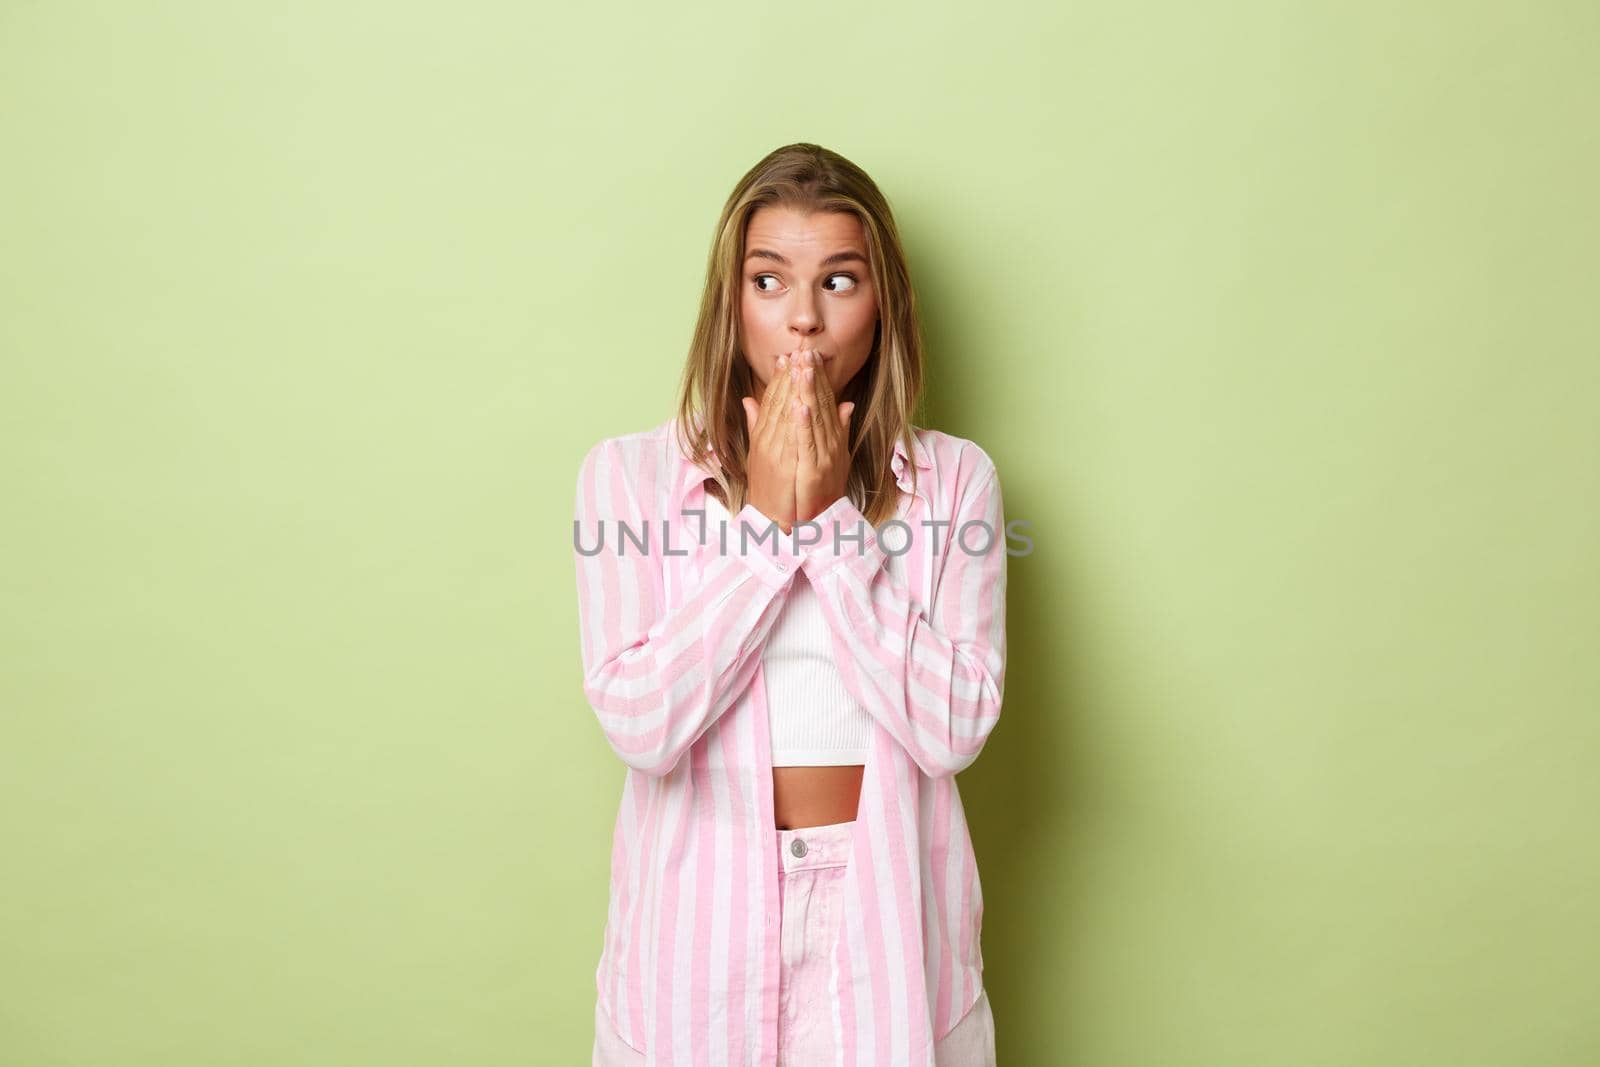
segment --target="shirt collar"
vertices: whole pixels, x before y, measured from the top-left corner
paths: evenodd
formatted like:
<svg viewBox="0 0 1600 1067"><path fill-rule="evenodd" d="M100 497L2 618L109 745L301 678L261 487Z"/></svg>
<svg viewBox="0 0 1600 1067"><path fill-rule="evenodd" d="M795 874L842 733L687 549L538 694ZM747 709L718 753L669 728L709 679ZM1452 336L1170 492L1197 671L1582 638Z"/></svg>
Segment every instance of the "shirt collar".
<svg viewBox="0 0 1600 1067"><path fill-rule="evenodd" d="M908 455L904 444L898 437L894 443L894 451L891 461L892 472L899 487L906 492L912 492L911 472L908 466ZM911 435L912 439L911 464L920 470L929 471L933 469L932 459L917 430L914 426ZM680 496L684 495L702 482L707 476L707 472L695 464L686 462L683 482L680 488ZM713 446L708 443L709 454L707 458L712 471L721 468ZM920 479L917 494L927 499L926 479Z"/></svg>

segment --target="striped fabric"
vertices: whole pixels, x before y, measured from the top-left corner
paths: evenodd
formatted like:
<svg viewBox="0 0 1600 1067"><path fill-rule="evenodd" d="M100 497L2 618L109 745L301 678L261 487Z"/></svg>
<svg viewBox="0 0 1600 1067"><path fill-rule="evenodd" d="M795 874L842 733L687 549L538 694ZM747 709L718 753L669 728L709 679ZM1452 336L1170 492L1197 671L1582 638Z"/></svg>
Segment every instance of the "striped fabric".
<svg viewBox="0 0 1600 1067"><path fill-rule="evenodd" d="M998 719L1004 687L1006 555L1000 483L993 462L977 444L936 430L915 428L912 455L897 446L892 467L902 490L897 518L879 537L847 497L795 532L817 543L797 545L749 504L728 524L711 521L701 469L683 458L670 420L652 429L601 440L585 454L577 480L574 546L585 693L609 744L626 766L612 846L609 903L596 979L599 1004L648 1065L775 1065L779 1000L779 937L769 721L760 650L796 580L810 580L824 609L844 682L874 720L829 980L838 1065L934 1065L934 1042L953 1028L982 992L982 891L955 773L973 763Z"/></svg>

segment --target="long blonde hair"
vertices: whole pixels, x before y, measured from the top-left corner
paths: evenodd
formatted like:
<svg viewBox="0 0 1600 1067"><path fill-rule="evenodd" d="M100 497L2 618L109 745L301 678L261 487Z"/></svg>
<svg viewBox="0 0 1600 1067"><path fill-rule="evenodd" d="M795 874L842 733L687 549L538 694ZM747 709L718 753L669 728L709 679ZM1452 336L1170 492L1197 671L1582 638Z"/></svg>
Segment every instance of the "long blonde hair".
<svg viewBox="0 0 1600 1067"><path fill-rule="evenodd" d="M854 214L863 227L879 316L871 356L836 401L854 401L847 442L850 465L846 494L873 526L893 516L899 497L891 460L897 438L913 457L912 418L920 397L923 378L923 337L907 261L890 207L872 179L856 165L834 152L811 143L794 143L770 152L741 178L725 203L712 241L701 305L681 384L677 423L680 448L695 464L713 466L722 502L733 515L744 506L748 480L748 434L741 396L756 396L752 371L740 351L740 297L745 238L750 217L763 206L785 206L805 212L827 211ZM707 464L712 447L717 455L714 464ZM916 465L907 464L915 484Z"/></svg>

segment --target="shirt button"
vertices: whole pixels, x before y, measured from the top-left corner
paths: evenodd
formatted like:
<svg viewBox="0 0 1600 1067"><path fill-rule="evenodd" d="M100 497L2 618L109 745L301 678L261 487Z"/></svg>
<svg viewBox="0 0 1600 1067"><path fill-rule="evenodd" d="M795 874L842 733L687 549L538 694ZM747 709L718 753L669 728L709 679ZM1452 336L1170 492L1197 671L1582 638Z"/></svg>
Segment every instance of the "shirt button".
<svg viewBox="0 0 1600 1067"><path fill-rule="evenodd" d="M798 838L793 840L791 847L791 853L796 857L802 857L806 855L807 851L807 846L803 840Z"/></svg>
<svg viewBox="0 0 1600 1067"><path fill-rule="evenodd" d="M780 571L787 571L788 567L788 564L783 562L778 562L776 565Z"/></svg>

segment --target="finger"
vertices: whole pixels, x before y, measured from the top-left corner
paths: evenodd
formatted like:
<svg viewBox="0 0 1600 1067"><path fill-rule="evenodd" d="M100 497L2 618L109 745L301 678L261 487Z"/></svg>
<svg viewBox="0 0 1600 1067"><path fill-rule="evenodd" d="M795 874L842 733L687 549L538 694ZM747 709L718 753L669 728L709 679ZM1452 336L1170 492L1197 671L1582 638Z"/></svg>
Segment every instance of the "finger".
<svg viewBox="0 0 1600 1067"><path fill-rule="evenodd" d="M792 402L792 412L791 421L796 443L796 457L797 467L809 471L817 465L817 445L811 427L811 417L804 401L797 397Z"/></svg>
<svg viewBox="0 0 1600 1067"><path fill-rule="evenodd" d="M795 402L795 428L798 440L805 451L815 456L818 443L813 430L815 421L814 416L815 409L802 397L796 397Z"/></svg>
<svg viewBox="0 0 1600 1067"><path fill-rule="evenodd" d="M782 429L782 436L779 454L784 468L792 473L798 460L797 449L797 436L794 432L793 424L794 420L792 416L779 419ZM783 411L788 411L787 403Z"/></svg>
<svg viewBox="0 0 1600 1067"><path fill-rule="evenodd" d="M778 384L777 401L779 406L775 406L774 415L781 427L787 422L791 407L791 401L796 394L793 370L794 364L791 360L786 363L785 369L779 377Z"/></svg>
<svg viewBox="0 0 1600 1067"><path fill-rule="evenodd" d="M775 449L779 443L778 436L785 420L786 400L784 393L788 376L787 370L782 370L768 383L763 395L762 411L765 421L759 428L758 433L762 448L766 450Z"/></svg>
<svg viewBox="0 0 1600 1067"><path fill-rule="evenodd" d="M762 391L760 400L755 401L756 418L751 425L749 437L750 451L754 452L760 446L762 441L766 438L771 415L770 406L772 395L772 385L770 381Z"/></svg>
<svg viewBox="0 0 1600 1067"><path fill-rule="evenodd" d="M808 420L809 431L815 443L815 450L826 454L832 451L835 439L827 423L826 412L832 409L831 405L824 406L818 392L816 383L817 375L815 366L809 366L802 374L806 380L802 390L802 396L809 409Z"/></svg>
<svg viewBox="0 0 1600 1067"><path fill-rule="evenodd" d="M813 364L816 371L816 387L818 399L831 408L835 399L832 386L827 376L824 363L817 359Z"/></svg>
<svg viewBox="0 0 1600 1067"><path fill-rule="evenodd" d="M778 399L777 388L787 374L787 354L779 354L776 363L776 370L768 385L768 390L774 400ZM774 414L781 415L781 409L775 409Z"/></svg>
<svg viewBox="0 0 1600 1067"><path fill-rule="evenodd" d="M810 366L811 374L808 402L812 407L813 433L817 437L818 450L825 454L835 454L843 447L837 429L837 423L831 420L828 413L836 413L837 409L825 371L820 361L813 359Z"/></svg>
<svg viewBox="0 0 1600 1067"><path fill-rule="evenodd" d="M807 375L814 361L813 354L808 350L802 349L796 358L793 389L800 406L795 409L797 433L801 435L800 444L814 456L816 443L811 423L811 411L815 411L815 400L813 384L814 375Z"/></svg>

